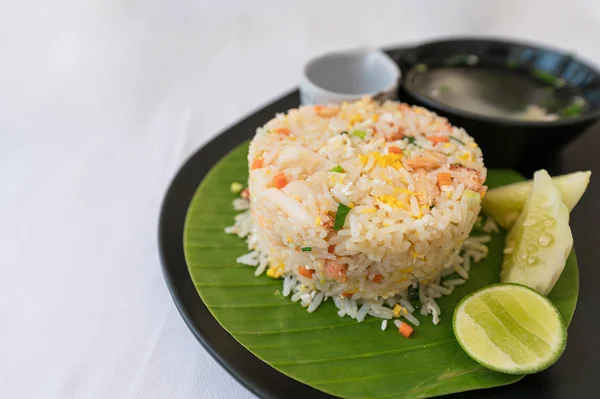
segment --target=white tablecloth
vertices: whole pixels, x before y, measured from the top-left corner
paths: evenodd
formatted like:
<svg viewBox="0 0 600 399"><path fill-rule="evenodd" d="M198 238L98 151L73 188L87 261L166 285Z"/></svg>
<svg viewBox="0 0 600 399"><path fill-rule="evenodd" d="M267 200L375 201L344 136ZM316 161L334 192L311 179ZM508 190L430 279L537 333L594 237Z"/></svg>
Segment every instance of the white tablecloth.
<svg viewBox="0 0 600 399"><path fill-rule="evenodd" d="M600 3L594 0L485 2L481 1L250 1L146 1L106 0L37 2L4 0L0 8L0 204L0 399L60 398L252 398L251 394L221 369L194 339L177 312L161 275L156 240L157 217L163 193L179 165L195 149L225 127L295 85L303 63L308 57L328 50L365 45L394 45L447 35L506 35L563 47L600 65Z"/></svg>

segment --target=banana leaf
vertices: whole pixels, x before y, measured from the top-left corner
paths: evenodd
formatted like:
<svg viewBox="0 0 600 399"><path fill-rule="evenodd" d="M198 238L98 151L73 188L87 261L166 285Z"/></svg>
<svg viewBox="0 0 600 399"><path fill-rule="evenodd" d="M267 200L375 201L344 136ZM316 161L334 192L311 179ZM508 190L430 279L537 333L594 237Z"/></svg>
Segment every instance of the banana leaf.
<svg viewBox="0 0 600 399"><path fill-rule="evenodd" d="M235 213L230 204L236 195L230 192L230 183L248 181L247 158L248 142L236 148L215 165L198 188L187 214L184 235L184 250L190 274L201 298L217 321L238 341L260 359L286 375L324 392L344 398L421 398L510 384L523 376L507 375L486 369L467 356L454 338L452 327L452 315L457 304L465 295L479 288L499 281L505 232L495 233L489 245L489 256L471 268L470 279L450 295L437 300L442 312L442 321L435 327L429 317L418 316L421 322L410 339L400 336L390 321L386 331L381 331L381 320L369 317L361 324L349 318L339 318L332 300L326 301L311 315L304 308L281 295L282 283L266 276L254 277L254 268L235 263L235 258L247 252L245 243L235 236L225 234L222 229L232 224ZM578 296L578 268L574 252L568 258L565 270L549 297L558 308L567 323L571 321ZM508 170L489 170L487 183L491 188L524 179L518 173Z"/></svg>

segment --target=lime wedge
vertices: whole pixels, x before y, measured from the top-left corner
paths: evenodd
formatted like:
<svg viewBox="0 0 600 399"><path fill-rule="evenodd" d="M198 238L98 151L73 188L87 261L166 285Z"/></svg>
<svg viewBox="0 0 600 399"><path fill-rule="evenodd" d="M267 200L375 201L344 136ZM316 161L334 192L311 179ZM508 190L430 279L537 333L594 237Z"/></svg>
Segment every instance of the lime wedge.
<svg viewBox="0 0 600 399"><path fill-rule="evenodd" d="M524 206L533 186L533 181L529 180L508 185L489 190L482 201L482 208L484 212L493 218L499 225L508 230L512 225L519 215ZM562 199L570 212L580 200L588 185L590 180L591 171L584 171L559 176L552 178L553 182L561 194Z"/></svg>
<svg viewBox="0 0 600 399"><path fill-rule="evenodd" d="M464 298L456 308L453 319L453 325L455 336L465 352L477 362L490 369L510 374L528 374L538 372L552 365L564 351L566 344L566 329L561 316L553 304L545 297L529 288L515 284L496 284L484 288Z"/></svg>
<svg viewBox="0 0 600 399"><path fill-rule="evenodd" d="M545 170L539 170L534 175L533 188L523 210L508 234L506 239L501 277L501 283L519 283L532 288L545 295L551 291L562 272L573 244L573 239L569 225L569 212L551 178Z"/></svg>

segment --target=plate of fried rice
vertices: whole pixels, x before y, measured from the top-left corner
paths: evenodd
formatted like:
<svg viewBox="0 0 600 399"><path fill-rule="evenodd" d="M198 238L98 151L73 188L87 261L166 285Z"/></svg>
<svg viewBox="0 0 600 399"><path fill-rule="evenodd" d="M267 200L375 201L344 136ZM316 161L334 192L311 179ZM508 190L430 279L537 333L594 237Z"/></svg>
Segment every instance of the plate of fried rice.
<svg viewBox="0 0 600 399"><path fill-rule="evenodd" d="M194 333L215 358L240 381L261 397L423 398L471 391L479 398L483 389L515 383L524 376L502 374L483 367L464 354L452 333L452 313L462 298L484 286L498 282L506 233L491 218L481 213L481 202L488 189L524 179L516 171L488 169L480 147L466 131L424 108L393 101L380 103L370 98L339 105L298 106L295 93L250 117L215 140L188 161L172 184L180 190L177 199L166 198L161 219L161 249L164 264L180 264L179 268L165 267L165 276L178 307ZM568 325L574 313L579 287L577 262L572 251L562 276L549 296Z"/></svg>
<svg viewBox="0 0 600 399"><path fill-rule="evenodd" d="M480 148L464 130L450 125L447 120L422 108L391 101L380 104L367 97L360 101L328 106L305 106L280 114L258 130L250 145L248 157L250 173L247 193L233 204L238 210L245 210L226 231L247 239L250 252L238 258L237 262L256 267L255 273L283 279L282 293L306 307L309 313L316 310L321 302L331 297L342 316L348 316L360 322L368 315L386 320L400 316L417 326L421 323L413 315L415 309L410 300L410 295L418 295L421 315L431 315L435 325L440 321L440 310L434 298L450 294L455 287L466 283L471 261L478 262L487 255L486 243L492 239L488 235L467 238L479 215L481 199L487 189L484 184L487 174ZM489 218L487 232L498 231ZM457 275L452 279L441 279L450 275Z"/></svg>

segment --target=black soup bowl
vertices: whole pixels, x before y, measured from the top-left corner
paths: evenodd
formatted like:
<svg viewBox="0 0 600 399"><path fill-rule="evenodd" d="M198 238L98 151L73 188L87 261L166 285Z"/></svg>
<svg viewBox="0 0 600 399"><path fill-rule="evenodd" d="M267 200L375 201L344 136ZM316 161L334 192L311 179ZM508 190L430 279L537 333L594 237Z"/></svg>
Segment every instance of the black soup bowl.
<svg viewBox="0 0 600 399"><path fill-rule="evenodd" d="M555 50L531 45L497 40L458 39L430 42L413 48L398 60L404 77L399 96L404 101L423 106L447 118L453 124L464 128L481 147L487 167L513 168L527 175L537 169L550 167L560 150L600 118L600 74L590 66L568 54Z"/></svg>

